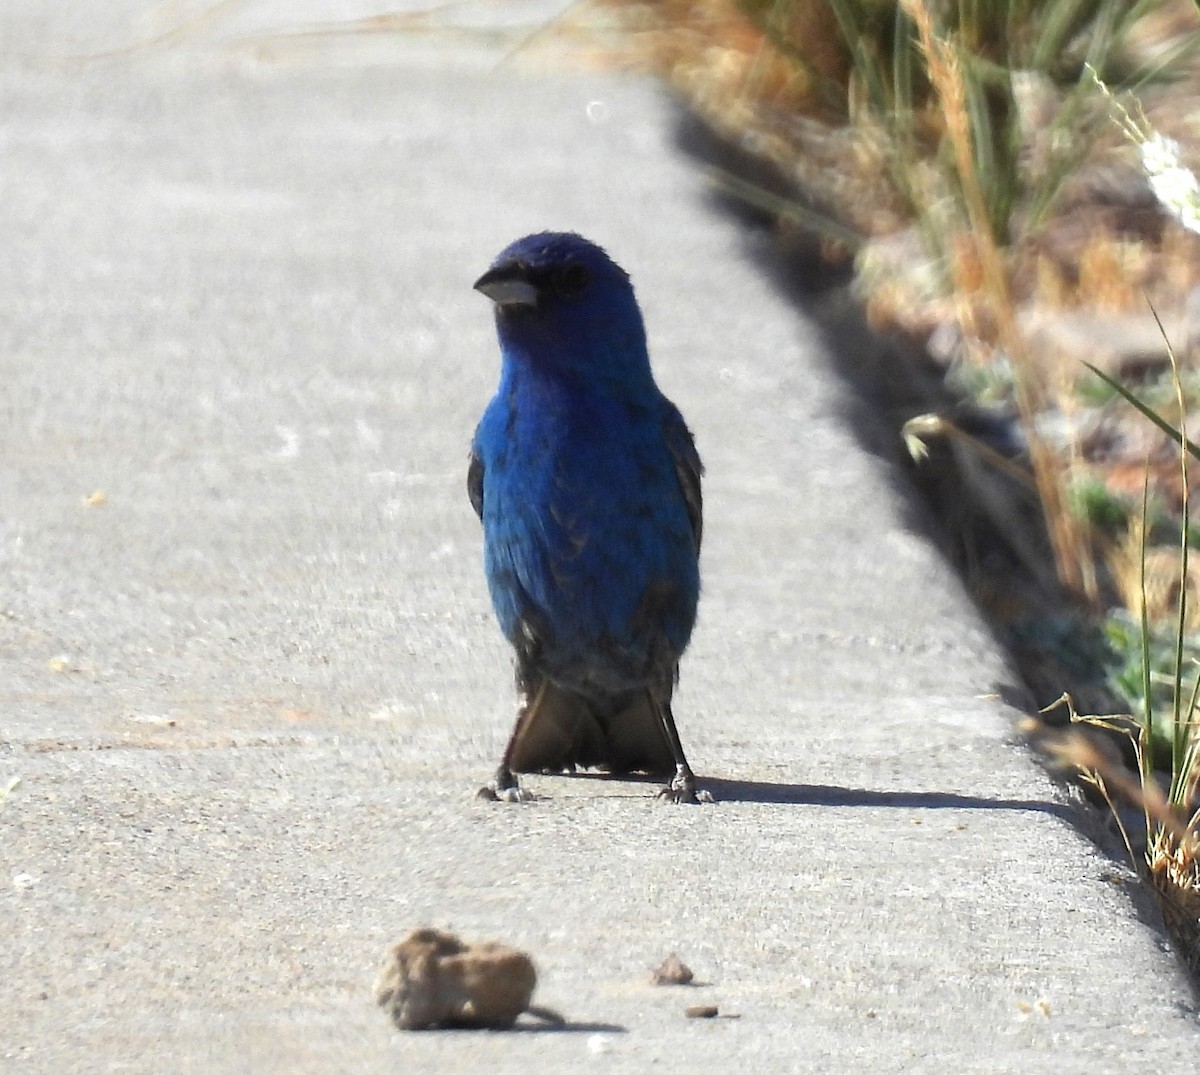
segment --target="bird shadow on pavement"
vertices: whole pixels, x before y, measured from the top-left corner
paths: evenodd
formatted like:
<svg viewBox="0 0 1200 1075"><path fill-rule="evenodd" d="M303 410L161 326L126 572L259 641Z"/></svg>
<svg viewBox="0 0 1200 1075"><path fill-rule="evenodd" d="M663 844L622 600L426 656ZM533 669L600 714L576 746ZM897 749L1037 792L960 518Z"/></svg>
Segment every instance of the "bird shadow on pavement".
<svg viewBox="0 0 1200 1075"><path fill-rule="evenodd" d="M505 1033L596 1033L625 1034L629 1032L627 1027L618 1024L566 1020L562 1023L550 1022L519 1022L506 1029Z"/></svg>
<svg viewBox="0 0 1200 1075"><path fill-rule="evenodd" d="M864 807L908 809L1004 810L1043 813L1074 823L1076 814L1070 807L1047 800L990 798L947 792L925 791L889 791L815 784L798 784L713 777L697 774L697 787L711 793L717 803L748 803L842 807ZM580 771L573 773L553 774L560 779L663 785L663 777L634 774L613 774Z"/></svg>
<svg viewBox="0 0 1200 1075"><path fill-rule="evenodd" d="M713 794L717 801L823 806L872 807L907 809L1011 810L1043 813L1069 820L1074 816L1069 808L1046 800L1016 799L994 799L948 792L886 791L826 785L798 784L704 777L697 778L699 785Z"/></svg>
<svg viewBox="0 0 1200 1075"><path fill-rule="evenodd" d="M626 1034L630 1032L624 1025L600 1022L576 1021L566 1019L559 1021L540 1017L531 1011L535 1018L529 1021L519 1021L509 1026L496 1027L473 1025L439 1025L420 1029L421 1034L430 1030L454 1034L511 1034L515 1033L528 1034L580 1033L599 1034Z"/></svg>

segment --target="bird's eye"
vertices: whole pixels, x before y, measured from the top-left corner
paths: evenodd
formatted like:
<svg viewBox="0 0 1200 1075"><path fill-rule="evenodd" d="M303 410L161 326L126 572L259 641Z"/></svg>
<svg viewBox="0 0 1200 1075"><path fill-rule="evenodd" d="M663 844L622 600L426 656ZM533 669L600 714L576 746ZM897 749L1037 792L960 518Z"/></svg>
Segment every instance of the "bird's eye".
<svg viewBox="0 0 1200 1075"><path fill-rule="evenodd" d="M563 297L570 297L576 295L586 286L589 280L589 272L583 264L571 263L560 268L555 271L552 282L554 290Z"/></svg>

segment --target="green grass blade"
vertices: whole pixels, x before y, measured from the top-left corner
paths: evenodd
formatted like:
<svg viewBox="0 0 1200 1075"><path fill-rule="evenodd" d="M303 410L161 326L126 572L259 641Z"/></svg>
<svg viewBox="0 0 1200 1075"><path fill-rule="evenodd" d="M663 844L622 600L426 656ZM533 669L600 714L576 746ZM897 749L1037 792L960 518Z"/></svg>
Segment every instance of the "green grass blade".
<svg viewBox="0 0 1200 1075"><path fill-rule="evenodd" d="M1194 458L1200 459L1200 446L1188 439L1184 435L1117 381L1086 360L1083 364L1178 444L1185 447Z"/></svg>
<svg viewBox="0 0 1200 1075"><path fill-rule="evenodd" d="M1141 512L1140 553L1140 594L1141 662L1144 722L1142 732L1143 742L1139 757L1143 782L1152 776L1154 768L1153 715L1152 691L1153 687L1151 663L1149 615L1146 582L1146 562L1150 476L1148 463L1145 471Z"/></svg>
<svg viewBox="0 0 1200 1075"><path fill-rule="evenodd" d="M1180 543L1180 578L1176 632L1175 672L1174 676L1171 747L1171 803L1179 805L1176 795L1178 787L1186 783L1186 756L1188 751L1191 708L1185 721L1182 706L1185 643L1187 631L1188 572L1189 548L1188 522L1190 515L1188 452L1180 450L1179 456L1182 480ZM1177 357L1155 308L1151 303L1151 310L1166 343L1176 401L1179 411L1180 437L1181 443L1187 442L1186 405Z"/></svg>
<svg viewBox="0 0 1200 1075"><path fill-rule="evenodd" d="M1041 17L1038 36L1030 58L1030 65L1036 70L1044 70L1058 58L1067 43L1077 30L1079 22L1086 17L1083 11L1087 0L1051 0Z"/></svg>
<svg viewBox="0 0 1200 1075"><path fill-rule="evenodd" d="M873 111L880 117L887 116L891 109L891 104L884 80L880 73L878 60L867 47L868 36L864 32L861 23L861 12L845 0L828 0L829 7L833 14L852 58L855 70L861 78Z"/></svg>
<svg viewBox="0 0 1200 1075"><path fill-rule="evenodd" d="M1196 708L1200 700L1200 670L1198 668L1183 723L1183 739L1184 747L1179 764L1173 768L1169 800L1173 805L1188 808L1192 797L1195 783L1200 773L1197 769L1197 751L1200 746L1197 735L1196 716Z"/></svg>
<svg viewBox="0 0 1200 1075"><path fill-rule="evenodd" d="M1189 547L1187 521L1189 517L1189 502L1187 461L1188 453L1180 450L1182 474L1182 521L1180 531L1180 578L1175 645L1175 669L1173 686L1172 735L1172 790L1178 781L1183 767L1187 741L1182 709L1182 700L1187 622L1188 569ZM1168 348L1171 355L1172 374L1180 410L1180 436L1186 441L1183 391L1177 363L1172 350Z"/></svg>

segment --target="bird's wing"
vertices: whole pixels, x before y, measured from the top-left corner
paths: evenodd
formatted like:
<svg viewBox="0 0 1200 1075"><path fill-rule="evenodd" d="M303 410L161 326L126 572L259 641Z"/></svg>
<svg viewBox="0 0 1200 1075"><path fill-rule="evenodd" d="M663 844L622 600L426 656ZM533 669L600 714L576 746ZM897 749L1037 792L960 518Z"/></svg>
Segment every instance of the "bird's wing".
<svg viewBox="0 0 1200 1075"><path fill-rule="evenodd" d="M482 520L483 510L484 480L484 465L480 456L472 449L470 456L467 478L467 491L470 502L477 516Z"/></svg>
<svg viewBox="0 0 1200 1075"><path fill-rule="evenodd" d="M664 432L673 461L675 470L685 502L698 553L701 546L703 523L701 479L703 474L703 467L691 433L678 409L667 401L664 422Z"/></svg>

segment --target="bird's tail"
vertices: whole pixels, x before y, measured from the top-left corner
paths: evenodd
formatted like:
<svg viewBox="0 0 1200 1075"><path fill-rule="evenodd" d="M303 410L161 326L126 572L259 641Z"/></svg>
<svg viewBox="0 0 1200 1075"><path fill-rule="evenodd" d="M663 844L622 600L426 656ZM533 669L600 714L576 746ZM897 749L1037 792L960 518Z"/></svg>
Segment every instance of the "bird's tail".
<svg viewBox="0 0 1200 1075"><path fill-rule="evenodd" d="M620 773L641 771L651 775L675 771L675 760L664 730L658 703L650 690L640 691L610 707L600 708L579 695L544 678L533 692L528 708L519 721L507 754L509 768L520 773L594 767Z"/></svg>

